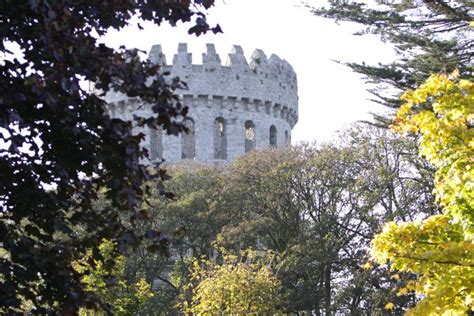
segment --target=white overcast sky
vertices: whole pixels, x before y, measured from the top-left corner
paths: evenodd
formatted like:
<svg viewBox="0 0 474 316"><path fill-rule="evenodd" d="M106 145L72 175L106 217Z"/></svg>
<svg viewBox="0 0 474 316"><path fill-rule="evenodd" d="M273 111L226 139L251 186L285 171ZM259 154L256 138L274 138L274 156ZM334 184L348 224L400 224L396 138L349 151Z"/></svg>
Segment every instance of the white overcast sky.
<svg viewBox="0 0 474 316"><path fill-rule="evenodd" d="M353 121L370 118L369 111L385 111L381 106L371 103L363 79L348 68L331 60L352 61L364 61L369 63L386 62L394 59L393 50L374 36L356 36L352 35L359 27L345 23L337 25L334 21L315 17L296 0L216 0L216 5L206 12L210 23L219 23L223 30L223 34L209 34L198 37L188 35L187 31L191 24L181 24L174 28L167 25L159 27L149 24L142 24L144 31L134 27L129 27L119 32L111 31L102 41L113 47L124 45L128 48L138 48L148 52L153 44L161 44L169 64L180 42L188 42L188 51L193 53L193 63L201 63L201 55L206 49L206 43L214 43L222 61L226 62L227 56L233 44L241 45L248 60L254 49L261 48L268 57L273 53L288 61L296 71L298 79L299 109L299 120L292 132L292 141L328 141L334 132ZM312 1L320 5L323 1Z"/></svg>

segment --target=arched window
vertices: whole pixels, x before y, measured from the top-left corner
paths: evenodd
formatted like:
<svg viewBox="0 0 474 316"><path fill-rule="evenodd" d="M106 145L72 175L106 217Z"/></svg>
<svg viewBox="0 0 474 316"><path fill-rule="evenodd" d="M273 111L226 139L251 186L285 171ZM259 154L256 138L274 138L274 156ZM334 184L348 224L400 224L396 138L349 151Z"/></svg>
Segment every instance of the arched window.
<svg viewBox="0 0 474 316"><path fill-rule="evenodd" d="M184 126L188 129L188 132L184 132L181 134L182 140L182 144L181 151L182 153L181 158L184 159L191 159L195 158L195 132L194 121L190 118L185 118L183 121Z"/></svg>
<svg viewBox="0 0 474 316"><path fill-rule="evenodd" d="M285 144L289 144L290 142L289 134L287 130L285 130Z"/></svg>
<svg viewBox="0 0 474 316"><path fill-rule="evenodd" d="M277 130L275 126L273 125L271 125L269 132L269 134L270 146L275 147L277 147Z"/></svg>
<svg viewBox="0 0 474 316"><path fill-rule="evenodd" d="M214 159L227 159L227 146L226 131L226 127L225 120L221 117L219 117L215 119L214 124Z"/></svg>
<svg viewBox="0 0 474 316"><path fill-rule="evenodd" d="M150 143L149 145L150 151L149 155L151 160L153 161L157 159L162 159L163 155L163 147L162 136L162 132L160 127L158 127L158 129L153 128L149 128L149 139Z"/></svg>
<svg viewBox="0 0 474 316"><path fill-rule="evenodd" d="M251 121L250 120L245 122L245 151L246 153L256 148L256 139L255 124Z"/></svg>

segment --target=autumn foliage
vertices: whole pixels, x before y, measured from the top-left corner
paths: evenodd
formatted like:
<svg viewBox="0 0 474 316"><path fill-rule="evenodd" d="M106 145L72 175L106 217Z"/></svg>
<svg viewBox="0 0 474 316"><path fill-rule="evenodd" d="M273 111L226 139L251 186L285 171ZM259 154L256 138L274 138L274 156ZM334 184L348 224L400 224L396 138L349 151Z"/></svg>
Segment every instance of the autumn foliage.
<svg viewBox="0 0 474 316"><path fill-rule="evenodd" d="M420 153L436 167L435 184L435 191L438 201L443 208L443 214L432 216L422 221L403 223L389 222L373 241L372 257L376 262L383 264L389 261L393 270L413 272L419 275L418 279L400 290L400 296L414 290L424 298L408 314L425 315L430 314L443 315L451 313L462 314L469 310L474 311L473 299L474 295L474 194L473 190L474 168L474 131L472 127L474 116L474 83L469 80L459 80L455 72L452 76L443 74L433 75L416 90L405 93L402 98L405 102L398 112L394 128L402 132L420 134Z"/></svg>
<svg viewBox="0 0 474 316"><path fill-rule="evenodd" d="M193 315L243 315L254 314L273 315L278 314L278 307L282 302L282 297L280 293L280 281L273 273L270 264L271 253L259 254L251 249L241 253L242 257L224 253L222 264L218 264L215 260L193 260L191 281L186 287L186 291L182 298L186 298L186 294L192 294L189 300L184 299L180 305L183 312Z"/></svg>

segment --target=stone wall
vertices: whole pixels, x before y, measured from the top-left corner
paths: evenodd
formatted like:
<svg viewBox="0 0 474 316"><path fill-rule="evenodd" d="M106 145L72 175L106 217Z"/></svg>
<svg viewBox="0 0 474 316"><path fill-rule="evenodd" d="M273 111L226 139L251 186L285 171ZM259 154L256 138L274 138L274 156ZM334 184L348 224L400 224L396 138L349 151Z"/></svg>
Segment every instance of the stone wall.
<svg viewBox="0 0 474 316"><path fill-rule="evenodd" d="M272 146L281 147L291 142L291 131L298 119L298 103L296 74L289 63L274 55L269 58L260 50L255 50L248 63L240 46L234 46L225 65L221 65L220 57L216 53L214 45L207 43L207 53L203 53L203 65L192 64L192 54L188 53L186 44L179 44L178 51L174 56L172 65L168 65L160 45L152 46L149 57L151 61L161 65L164 71L170 71L171 76L178 76L188 84L188 89L177 91L182 103L190 108L185 124L192 130L188 135L172 136L150 131L143 131L146 135L145 144L150 147L151 158L171 162L183 159L193 159L208 163L215 163L231 161L253 148L262 149ZM110 114L123 119L131 119L134 113L145 116L152 114L150 107L116 93L112 93L107 96Z"/></svg>

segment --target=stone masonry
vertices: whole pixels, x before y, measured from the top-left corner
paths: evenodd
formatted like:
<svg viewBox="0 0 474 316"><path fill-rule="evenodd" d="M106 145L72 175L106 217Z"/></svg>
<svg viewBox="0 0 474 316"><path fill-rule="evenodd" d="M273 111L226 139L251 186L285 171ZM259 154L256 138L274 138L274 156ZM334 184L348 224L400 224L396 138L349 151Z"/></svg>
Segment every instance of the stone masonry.
<svg viewBox="0 0 474 316"><path fill-rule="evenodd" d="M206 163L223 163L231 161L251 150L285 146L291 142L291 131L298 120L298 103L296 74L290 64L273 54L269 59L260 49L255 50L248 63L240 46L234 46L225 65L221 65L221 60L213 44L207 44L207 53L203 53L203 65L192 64L192 54L187 52L187 44L179 44L178 51L174 56L172 65L167 64L166 58L162 52L161 45L153 45L148 58L153 62L161 65L163 71L169 71L172 76L178 76L188 84L188 89L176 91L182 103L190 108L184 123L191 132L179 136L167 135L158 130L145 130L145 143L149 150L151 160L173 162L183 159L192 159ZM144 116L152 115L150 107L141 105L138 101L116 93L112 93L106 96L111 116L131 120L134 113Z"/></svg>

